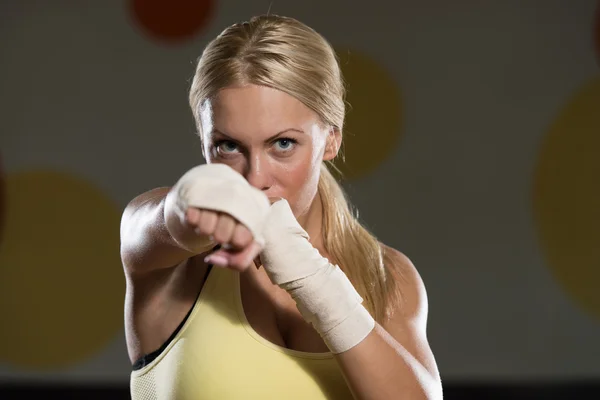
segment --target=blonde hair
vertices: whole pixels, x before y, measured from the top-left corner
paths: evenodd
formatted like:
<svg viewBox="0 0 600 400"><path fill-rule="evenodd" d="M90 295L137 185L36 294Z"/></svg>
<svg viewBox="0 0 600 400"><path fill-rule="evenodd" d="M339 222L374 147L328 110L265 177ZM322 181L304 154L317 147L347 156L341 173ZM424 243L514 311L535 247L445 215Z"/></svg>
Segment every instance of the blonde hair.
<svg viewBox="0 0 600 400"><path fill-rule="evenodd" d="M292 18L273 15L264 15L230 26L208 44L199 60L189 95L189 102L200 133L201 126L199 113L204 102L222 89L230 86L252 84L271 87L284 92L298 99L317 114L324 125L342 131L345 117L345 88L337 57L331 45L318 33L304 24ZM340 266L364 300L364 304L374 318L380 323L391 315L391 305L401 298L397 283L390 275L394 273L391 261L376 238L362 226L351 209L345 193L324 162L321 168L318 190L323 206L323 239L325 251Z"/></svg>

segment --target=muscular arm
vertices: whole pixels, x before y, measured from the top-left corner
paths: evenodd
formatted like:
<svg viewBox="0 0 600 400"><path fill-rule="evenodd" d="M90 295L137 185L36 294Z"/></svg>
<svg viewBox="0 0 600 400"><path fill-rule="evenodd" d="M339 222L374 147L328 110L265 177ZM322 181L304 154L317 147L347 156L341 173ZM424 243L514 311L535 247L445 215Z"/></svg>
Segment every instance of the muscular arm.
<svg viewBox="0 0 600 400"><path fill-rule="evenodd" d="M212 242L207 238L198 236L175 212L171 204L171 199L173 195L168 187L151 190L136 197L127 205L122 217L120 230L121 238L121 257L127 274L142 274L159 269L173 267L190 257L208 250Z"/></svg>
<svg viewBox="0 0 600 400"><path fill-rule="evenodd" d="M239 260L231 265L241 270L249 266L260 250L249 230L224 211L219 212L204 206L204 193L209 199L220 198L229 199L233 196L238 196L240 201L245 201L253 194L241 188L227 192L227 174L238 174L232 170L223 171L224 167L204 165L201 169L194 168L184 181L178 181L174 188L158 188L140 195L131 201L124 211L121 222L121 255L126 277L125 318L127 346L132 363L141 356L157 349L169 338L191 307L204 280L207 267L202 260L217 244L230 244L235 250L231 255L232 259ZM204 179L213 182L222 179L226 184L202 185ZM264 193L263 205L268 210L268 200ZM183 198L176 198L182 192L187 193ZM234 180L239 180L244 178L234 175ZM184 217L182 208L186 208Z"/></svg>
<svg viewBox="0 0 600 400"><path fill-rule="evenodd" d="M355 399L404 399L411 400L422 399L441 400L443 396L440 374L426 336L427 311L427 298L424 285L412 262L403 254L392 248L387 248L395 268L401 269L403 277L401 283L403 298L403 305L398 305L395 315L383 325L376 323L375 329L360 343L353 348L335 356Z"/></svg>

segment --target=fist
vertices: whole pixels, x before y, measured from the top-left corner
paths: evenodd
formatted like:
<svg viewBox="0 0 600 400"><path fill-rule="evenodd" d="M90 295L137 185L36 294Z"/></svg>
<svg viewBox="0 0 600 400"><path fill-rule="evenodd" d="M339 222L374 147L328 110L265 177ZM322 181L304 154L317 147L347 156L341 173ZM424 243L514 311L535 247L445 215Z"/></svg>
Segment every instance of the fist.
<svg viewBox="0 0 600 400"><path fill-rule="evenodd" d="M206 246L221 245L219 249L205 258L206 262L240 271L247 269L261 250L263 242L262 231L265 219L269 211L270 203L268 197L260 190L250 185L243 176L227 165L217 163L196 166L185 173L172 189L165 205L165 210L172 210L187 227L187 233L195 232L197 241L207 242ZM202 251L207 251L205 246Z"/></svg>
<svg viewBox="0 0 600 400"><path fill-rule="evenodd" d="M229 214L215 211L190 207L186 212L185 217L185 221L188 226L192 228L197 235L210 238L212 242L222 247L206 257L205 262L218 266L230 268L242 272L252 265L254 260L262 250L262 246L255 240L249 229Z"/></svg>

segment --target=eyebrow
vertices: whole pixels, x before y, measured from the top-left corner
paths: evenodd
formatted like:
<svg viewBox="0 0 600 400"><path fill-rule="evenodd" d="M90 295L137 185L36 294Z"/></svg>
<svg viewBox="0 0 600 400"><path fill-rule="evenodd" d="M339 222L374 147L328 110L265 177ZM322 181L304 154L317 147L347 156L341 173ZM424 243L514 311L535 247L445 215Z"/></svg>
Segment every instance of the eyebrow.
<svg viewBox="0 0 600 400"><path fill-rule="evenodd" d="M270 142L285 134L286 133L291 132L295 132L304 134L305 132L302 130L295 128L290 128L283 130L270 137L265 140L265 143ZM212 132L214 134L218 134L225 137L234 142L239 142L239 140L234 139L234 138L227 134L222 132L217 129L213 129Z"/></svg>

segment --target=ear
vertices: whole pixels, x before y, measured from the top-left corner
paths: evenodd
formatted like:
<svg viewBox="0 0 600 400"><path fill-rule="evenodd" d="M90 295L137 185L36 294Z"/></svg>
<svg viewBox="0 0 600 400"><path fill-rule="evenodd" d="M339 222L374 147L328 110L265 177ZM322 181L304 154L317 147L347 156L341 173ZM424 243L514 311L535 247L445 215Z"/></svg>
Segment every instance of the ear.
<svg viewBox="0 0 600 400"><path fill-rule="evenodd" d="M325 150L323 156L323 161L329 161L334 159L337 155L341 146L342 139L342 135L340 129L334 127L330 127L327 134Z"/></svg>

